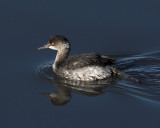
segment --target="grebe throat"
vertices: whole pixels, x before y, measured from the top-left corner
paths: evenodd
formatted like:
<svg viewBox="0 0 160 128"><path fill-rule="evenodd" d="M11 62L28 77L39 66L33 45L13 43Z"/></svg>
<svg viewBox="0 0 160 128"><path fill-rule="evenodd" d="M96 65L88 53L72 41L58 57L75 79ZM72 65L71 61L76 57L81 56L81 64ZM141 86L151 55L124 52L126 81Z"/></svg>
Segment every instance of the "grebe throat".
<svg viewBox="0 0 160 128"><path fill-rule="evenodd" d="M70 50L71 49L64 49L62 50L58 50L55 60L52 66L53 70L55 71L61 63L63 63L68 57Z"/></svg>

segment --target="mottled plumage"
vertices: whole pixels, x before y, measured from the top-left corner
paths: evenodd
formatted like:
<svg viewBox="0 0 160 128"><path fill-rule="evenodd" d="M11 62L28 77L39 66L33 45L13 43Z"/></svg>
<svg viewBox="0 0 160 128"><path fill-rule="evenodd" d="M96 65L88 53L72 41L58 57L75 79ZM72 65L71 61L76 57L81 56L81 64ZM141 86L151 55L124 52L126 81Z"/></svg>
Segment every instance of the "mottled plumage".
<svg viewBox="0 0 160 128"><path fill-rule="evenodd" d="M70 44L67 38L62 35L53 35L49 40L48 44L47 44L40 48L39 49L49 48L53 50L57 50L58 51L56 57L56 58L52 66L53 70L56 74L60 76L71 80L90 81L108 78L111 77L114 72L114 68L115 60L107 56L99 54L100 53L86 53L73 56L68 58L68 57L70 50Z"/></svg>
<svg viewBox="0 0 160 128"><path fill-rule="evenodd" d="M61 62L58 66L62 67L60 68L65 68L67 70L73 70L83 68L89 66L102 66L102 67L114 65L115 64L115 60L114 60L111 58L107 56L102 55L98 53L83 53L85 54L80 54L73 56L72 56L68 58L62 63Z"/></svg>

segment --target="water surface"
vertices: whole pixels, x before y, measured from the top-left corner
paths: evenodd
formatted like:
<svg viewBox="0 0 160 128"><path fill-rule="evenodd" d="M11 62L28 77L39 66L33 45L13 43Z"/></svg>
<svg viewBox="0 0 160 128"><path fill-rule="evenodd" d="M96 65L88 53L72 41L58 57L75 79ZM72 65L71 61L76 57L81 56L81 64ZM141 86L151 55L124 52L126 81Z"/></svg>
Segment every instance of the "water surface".
<svg viewBox="0 0 160 128"><path fill-rule="evenodd" d="M56 128L73 127L79 128L90 127L95 128L99 127L120 128L155 128L160 127L159 90L159 52L154 52L160 50L160 20L159 13L160 15L159 1L155 0L138 0L130 1L126 0L88 1L84 0L78 1L68 0L70 1L38 0L31 1L21 0L6 0L0 2L0 14L1 18L0 23L0 41L1 45L0 50L0 68L1 73L0 80L1 85L0 102L0 121L1 119L0 127L11 128L25 128L32 127L37 128L52 127ZM70 40L72 48L71 55L88 52L98 52L107 55L113 55L117 60L117 67L126 73L141 80L140 84L118 78L107 86L99 88L96 92L101 92L93 95L82 93L73 88L71 92L71 100L66 104L62 106L56 106L52 104L48 98L39 93L50 93L57 90L56 84L47 76L43 74L41 78L36 73L37 67L55 58L56 52L51 50L37 51L37 48L46 43L51 34L64 34ZM95 91L95 89L89 91Z"/></svg>

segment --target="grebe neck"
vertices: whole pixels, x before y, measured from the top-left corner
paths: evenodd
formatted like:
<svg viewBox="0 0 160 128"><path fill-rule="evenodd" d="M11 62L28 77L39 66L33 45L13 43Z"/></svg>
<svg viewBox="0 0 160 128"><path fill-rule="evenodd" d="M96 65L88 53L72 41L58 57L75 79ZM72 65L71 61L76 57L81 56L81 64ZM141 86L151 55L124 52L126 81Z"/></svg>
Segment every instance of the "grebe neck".
<svg viewBox="0 0 160 128"><path fill-rule="evenodd" d="M56 70L60 64L64 62L68 57L70 50L68 49L64 49L66 50L60 50L58 51L54 62L52 66L53 70Z"/></svg>

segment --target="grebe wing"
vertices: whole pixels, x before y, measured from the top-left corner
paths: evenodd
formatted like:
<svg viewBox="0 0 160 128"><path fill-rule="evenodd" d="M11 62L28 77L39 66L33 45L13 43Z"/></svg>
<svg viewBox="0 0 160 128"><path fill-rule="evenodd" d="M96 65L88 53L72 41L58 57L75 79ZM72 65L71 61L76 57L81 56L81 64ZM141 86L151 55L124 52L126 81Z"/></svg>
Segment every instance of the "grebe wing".
<svg viewBox="0 0 160 128"><path fill-rule="evenodd" d="M88 66L102 66L113 65L115 64L115 60L107 56L99 54L100 53L83 53L85 54L81 54L70 57L65 60L62 64L63 67L67 69L75 69L82 68Z"/></svg>

